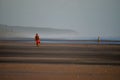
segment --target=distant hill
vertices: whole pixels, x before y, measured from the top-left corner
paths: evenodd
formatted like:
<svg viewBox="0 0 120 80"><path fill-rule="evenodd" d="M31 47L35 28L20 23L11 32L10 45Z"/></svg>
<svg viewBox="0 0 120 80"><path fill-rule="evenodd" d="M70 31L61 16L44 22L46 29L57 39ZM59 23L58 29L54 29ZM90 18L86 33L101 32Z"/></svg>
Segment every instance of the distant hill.
<svg viewBox="0 0 120 80"><path fill-rule="evenodd" d="M18 26L12 26L4 25L0 24L0 37L3 38L30 38L35 37L33 36L37 33L43 38L58 38L56 39L67 38L65 39L69 38L73 38L77 36L77 32L73 30L67 29L63 29L51 28L37 27L32 27Z"/></svg>

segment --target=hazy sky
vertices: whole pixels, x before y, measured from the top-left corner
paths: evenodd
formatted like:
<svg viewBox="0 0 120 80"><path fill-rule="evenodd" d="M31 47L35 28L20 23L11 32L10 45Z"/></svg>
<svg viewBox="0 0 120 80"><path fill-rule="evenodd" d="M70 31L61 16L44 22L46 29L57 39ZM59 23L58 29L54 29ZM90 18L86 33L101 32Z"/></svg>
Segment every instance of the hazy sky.
<svg viewBox="0 0 120 80"><path fill-rule="evenodd" d="M75 31L78 32L80 38L81 37L95 37L99 35L105 37L109 37L114 38L112 37L119 38L120 40L120 0L0 0L0 24L6 24L10 26L25 26L30 27L28 26L37 27L45 27L63 29L70 29Z"/></svg>

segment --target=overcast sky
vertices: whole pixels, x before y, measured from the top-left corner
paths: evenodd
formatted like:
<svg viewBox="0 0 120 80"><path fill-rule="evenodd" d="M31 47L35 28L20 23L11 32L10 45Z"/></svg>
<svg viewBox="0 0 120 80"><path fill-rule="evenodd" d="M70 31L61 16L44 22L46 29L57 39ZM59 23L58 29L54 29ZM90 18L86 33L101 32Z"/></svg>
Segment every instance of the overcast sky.
<svg viewBox="0 0 120 80"><path fill-rule="evenodd" d="M5 24L11 26L23 26L30 27L28 26L37 27L44 27L60 29L70 29L75 31L78 33L79 37L96 37L99 35L103 37L107 37L114 38L112 37L119 38L120 40L120 0L0 0L0 24Z"/></svg>

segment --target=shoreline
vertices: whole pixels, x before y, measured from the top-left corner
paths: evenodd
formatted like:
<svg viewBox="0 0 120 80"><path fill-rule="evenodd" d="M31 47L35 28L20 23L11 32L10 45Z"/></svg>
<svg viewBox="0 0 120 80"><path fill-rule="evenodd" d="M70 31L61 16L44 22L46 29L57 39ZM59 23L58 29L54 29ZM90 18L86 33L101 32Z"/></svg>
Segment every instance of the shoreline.
<svg viewBox="0 0 120 80"><path fill-rule="evenodd" d="M57 39L41 39L41 43L46 44L44 43L49 44L94 44L98 45L96 44L103 45L120 45L120 41L118 40L100 40L102 41L94 40L66 40L62 39L64 40L60 39L61 40ZM0 42L12 42L25 43L34 43L34 39L2 39L4 40L0 39Z"/></svg>

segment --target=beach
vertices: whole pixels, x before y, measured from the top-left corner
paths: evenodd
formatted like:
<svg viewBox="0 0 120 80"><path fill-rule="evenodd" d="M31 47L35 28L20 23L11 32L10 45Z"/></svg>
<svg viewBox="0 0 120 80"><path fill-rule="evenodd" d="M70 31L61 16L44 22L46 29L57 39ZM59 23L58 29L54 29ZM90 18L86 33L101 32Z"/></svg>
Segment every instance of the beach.
<svg viewBox="0 0 120 80"><path fill-rule="evenodd" d="M39 47L36 47L34 42L27 42L7 41L0 41L0 79L3 80L49 80L95 80L119 80L120 78L120 58L119 60L120 54L120 45L108 44L75 44L55 43L41 43Z"/></svg>

